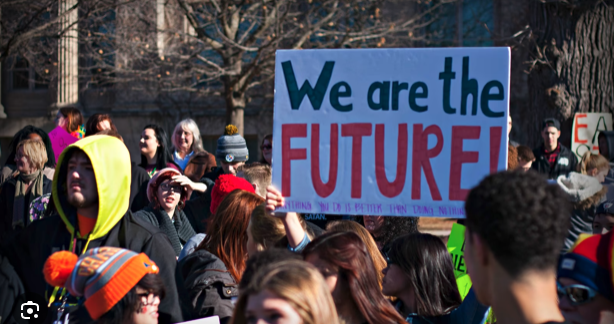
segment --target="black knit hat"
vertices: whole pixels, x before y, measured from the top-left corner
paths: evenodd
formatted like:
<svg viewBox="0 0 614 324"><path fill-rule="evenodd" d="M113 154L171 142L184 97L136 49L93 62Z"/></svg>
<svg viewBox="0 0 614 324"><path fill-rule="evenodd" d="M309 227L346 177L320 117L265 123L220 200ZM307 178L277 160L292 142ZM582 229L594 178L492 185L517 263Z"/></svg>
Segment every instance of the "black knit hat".
<svg viewBox="0 0 614 324"><path fill-rule="evenodd" d="M239 136L237 127L233 125L226 126L224 135L219 138L217 142L216 157L222 161L227 163L236 162L245 162L249 159L249 154L245 139L240 134Z"/></svg>

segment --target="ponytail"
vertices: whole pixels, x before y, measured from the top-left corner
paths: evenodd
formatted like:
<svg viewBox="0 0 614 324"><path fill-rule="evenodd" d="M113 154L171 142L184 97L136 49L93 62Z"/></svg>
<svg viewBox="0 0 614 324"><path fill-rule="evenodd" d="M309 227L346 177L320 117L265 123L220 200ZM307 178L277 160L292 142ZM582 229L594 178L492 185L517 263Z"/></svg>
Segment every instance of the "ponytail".
<svg viewBox="0 0 614 324"><path fill-rule="evenodd" d="M594 154L590 151L587 151L582 157L580 162L578 165L578 170L581 174L588 175L588 172L594 169L600 170L609 170L610 168L609 161L603 156L599 154Z"/></svg>

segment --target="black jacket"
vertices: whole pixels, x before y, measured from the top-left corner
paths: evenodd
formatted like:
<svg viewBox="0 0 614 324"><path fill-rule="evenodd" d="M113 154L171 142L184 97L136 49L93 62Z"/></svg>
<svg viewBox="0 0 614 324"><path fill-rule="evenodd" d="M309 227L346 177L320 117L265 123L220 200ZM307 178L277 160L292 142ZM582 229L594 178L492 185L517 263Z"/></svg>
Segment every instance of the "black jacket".
<svg viewBox="0 0 614 324"><path fill-rule="evenodd" d="M207 227L207 222L211 215L210 209L211 203L211 194L214 182L207 178L203 177L200 182L207 184L207 190L203 193L193 192L189 201L187 201L183 210L192 227L196 233L206 233Z"/></svg>
<svg viewBox="0 0 614 324"><path fill-rule="evenodd" d="M135 216L142 219L158 228L167 235L175 252L176 256L179 256L183 247L190 238L196 234L193 229L184 212L178 209L176 209L173 217L174 221L170 219L167 213L161 209L153 209L150 205L144 209L135 213Z"/></svg>
<svg viewBox="0 0 614 324"><path fill-rule="evenodd" d="M13 230L12 224L14 201L16 186L16 179L12 177L0 186L0 238L4 239L9 235L21 231L21 229L17 230ZM27 227L30 223L29 214L29 206L34 199L38 197L33 195L31 191L25 196L24 217L24 223ZM45 176L43 176L43 194L50 194L52 190L52 181Z"/></svg>
<svg viewBox="0 0 614 324"><path fill-rule="evenodd" d="M228 322L232 316L234 308L234 304L232 299L238 296L238 285L233 278L222 261L216 256L205 250L198 250L187 256L179 262L176 272L176 279L183 313L186 320L190 320L218 315L222 324Z"/></svg>
<svg viewBox="0 0 614 324"><path fill-rule="evenodd" d="M210 179L213 183L214 182L218 179L218 177L224 174L224 169L223 171L222 167L218 167L207 173L202 177Z"/></svg>
<svg viewBox="0 0 614 324"><path fill-rule="evenodd" d="M148 206L149 202L147 196L147 187L148 183L151 178L145 169L138 165L132 162L131 167L131 174L130 197L130 210L134 212L138 211Z"/></svg>
<svg viewBox="0 0 614 324"><path fill-rule="evenodd" d="M92 241L88 244L88 249L103 246L120 247L147 254L160 268L160 275L164 282L166 290L166 296L160 305L159 312L159 323L176 323L182 320L174 278L174 274L176 266L176 257L168 238L160 230L145 222L136 218L129 212L122 220L112 228L106 236ZM40 296L50 295L54 289L45 282L42 272L43 266L47 258L54 252L69 249L71 236L61 218L57 215L34 222L15 238L3 245L1 253L7 256L16 271L20 276L27 292L35 293ZM89 317L85 318L87 312L79 311L75 308L71 308L70 323L88 323L92 321ZM86 242L84 239L77 239L75 251L82 251ZM56 314L52 309L51 313Z"/></svg>
<svg viewBox="0 0 614 324"><path fill-rule="evenodd" d="M559 143L560 147L560 151L557 157L554 168L551 168L548 159L545 155L543 145L533 150L533 152L536 158L535 162L532 164L532 168L549 179L553 179L556 180L560 175L567 176L571 172L575 172L576 170L578 161L574 153L563 145Z"/></svg>
<svg viewBox="0 0 614 324"><path fill-rule="evenodd" d="M3 301L0 304L0 323L5 324L9 324L18 323L15 318L21 315L14 312L16 303L20 301L20 296L24 297L25 291L19 277L10 263L7 258L0 254L0 301Z"/></svg>

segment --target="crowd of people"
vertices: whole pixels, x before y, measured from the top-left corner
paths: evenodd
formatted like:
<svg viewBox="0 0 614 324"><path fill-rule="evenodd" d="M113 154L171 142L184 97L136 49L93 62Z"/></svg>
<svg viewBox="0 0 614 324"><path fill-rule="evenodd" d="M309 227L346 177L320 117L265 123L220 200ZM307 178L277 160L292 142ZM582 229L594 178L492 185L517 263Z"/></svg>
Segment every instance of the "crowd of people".
<svg viewBox="0 0 614 324"><path fill-rule="evenodd" d="M614 151L614 134L603 132L599 135L599 154L588 152L580 159L559 142L560 122L547 118L542 125L543 144L534 149L509 141L508 170L490 175L470 191L465 202L466 219L457 221L465 226L464 261L473 285L466 295L459 291L452 258L442 238L418 231L418 218L377 215L310 215L275 211L286 203L279 190L271 185L273 136L264 137L259 152L251 152L235 126L227 125L214 153L204 150L198 125L190 118L180 121L169 136L160 125L145 125L140 140L141 161L133 161L109 114L94 114L86 122L77 108L61 108L56 116L56 128L49 133L30 125L14 135L0 179L0 299L0 323L14 323L19 313L18 296L28 293L43 297L52 315L46 322L124 324L178 323L217 315L222 323L303 323L307 324L454 323L614 323L614 199L608 196L608 187L613 180L610 153ZM250 155L260 153L260 162L247 163Z"/></svg>

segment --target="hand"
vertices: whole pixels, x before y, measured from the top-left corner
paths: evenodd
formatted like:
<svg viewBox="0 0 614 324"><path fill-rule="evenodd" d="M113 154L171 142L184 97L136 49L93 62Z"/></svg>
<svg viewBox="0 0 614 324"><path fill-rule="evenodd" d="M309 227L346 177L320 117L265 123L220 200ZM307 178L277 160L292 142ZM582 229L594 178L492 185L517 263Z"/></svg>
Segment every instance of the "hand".
<svg viewBox="0 0 614 324"><path fill-rule="evenodd" d="M177 175L172 178L173 181L181 185L182 186L186 186L190 188L191 190L199 192L205 192L207 189L207 185L203 183L198 182L194 182L184 175Z"/></svg>
<svg viewBox="0 0 614 324"><path fill-rule="evenodd" d="M265 203L266 205L266 209L270 214L271 216L275 216L275 210L279 207L283 207L285 204L285 200L282 196L280 192L274 187L272 186L268 186L267 189L266 199Z"/></svg>

